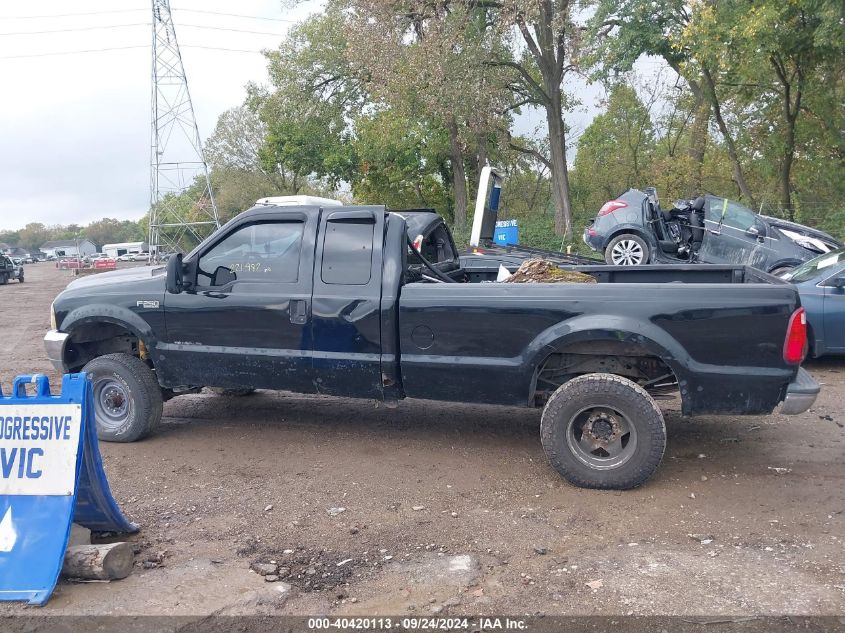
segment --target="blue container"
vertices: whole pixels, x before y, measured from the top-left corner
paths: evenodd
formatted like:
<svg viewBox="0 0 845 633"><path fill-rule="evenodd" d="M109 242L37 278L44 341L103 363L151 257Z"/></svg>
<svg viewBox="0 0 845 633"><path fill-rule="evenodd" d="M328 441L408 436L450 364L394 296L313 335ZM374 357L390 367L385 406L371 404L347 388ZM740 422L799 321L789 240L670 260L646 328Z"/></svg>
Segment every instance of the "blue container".
<svg viewBox="0 0 845 633"><path fill-rule="evenodd" d="M516 220L504 220L502 221L497 221L494 232L494 243L505 246L506 245L519 245L519 235L518 226Z"/></svg>

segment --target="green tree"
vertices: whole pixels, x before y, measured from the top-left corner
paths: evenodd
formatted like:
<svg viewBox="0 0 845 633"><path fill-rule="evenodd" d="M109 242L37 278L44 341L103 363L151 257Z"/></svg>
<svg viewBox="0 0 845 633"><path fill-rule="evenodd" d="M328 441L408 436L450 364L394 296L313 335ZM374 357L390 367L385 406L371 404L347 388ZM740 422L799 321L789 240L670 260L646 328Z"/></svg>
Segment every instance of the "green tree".
<svg viewBox="0 0 845 633"><path fill-rule="evenodd" d="M500 57L495 63L512 71L510 84L516 95L519 103L533 105L542 109L546 117L549 153L547 160L526 147L528 152L546 161L551 173L552 190L555 207L555 231L560 237L572 234L572 217L571 196L566 153L566 127L563 116L567 103L562 86L565 74L578 68L577 57L580 37L579 28L573 19L578 6L570 0L503 0L491 4L498 7L496 17L502 29L511 32L515 29L522 41L523 48L514 42L509 55ZM521 145L510 143L514 149L520 149Z"/></svg>
<svg viewBox="0 0 845 633"><path fill-rule="evenodd" d="M434 208L441 212L451 207L450 192L444 174L449 157L447 135L443 129L430 129L426 121L417 118L409 119L402 117L395 109L387 109L356 120L355 152L360 162L359 169L352 184L355 199L365 203L384 204L394 208L406 208L412 206Z"/></svg>
<svg viewBox="0 0 845 633"><path fill-rule="evenodd" d="M695 12L685 33L686 37L702 43L695 54L707 74L719 72L737 87L746 130L751 123L768 142L770 149L778 155L779 171L777 177L780 202L790 218L794 217L794 208L792 174L799 142L796 136L808 93L814 89L826 90L823 83L831 72L841 71L845 52L845 22L842 3L831 0L793 0L786 2L775 0L726 0L704 5ZM776 134L770 135L773 126Z"/></svg>
<svg viewBox="0 0 845 633"><path fill-rule="evenodd" d="M610 91L605 112L596 116L578 140L577 152L574 164L574 177L594 182L592 189L593 196L587 202L596 210L605 201L632 187L642 187L650 169L651 154L654 150L655 136L650 111L631 86L618 82Z"/></svg>
<svg viewBox="0 0 845 633"><path fill-rule="evenodd" d="M28 224L18 232L18 246L31 251L37 250L47 241L51 239L62 239L55 236L51 230L47 228L43 223L33 222Z"/></svg>
<svg viewBox="0 0 845 633"><path fill-rule="evenodd" d="M293 27L278 49L267 54L272 91L251 86L248 105L256 111L266 128L264 143L259 153L262 168L265 172L277 174L285 179L284 188L296 193L311 179L324 179L333 185L350 178L355 161L351 151L352 131L350 127L351 116L358 113L364 102L363 82L355 75L346 57L347 46L344 31L347 15L339 6L330 3L325 13L316 15Z"/></svg>
<svg viewBox="0 0 845 633"><path fill-rule="evenodd" d="M425 129L436 135L443 131L447 140L449 175L452 187L455 223L458 228L465 225L470 188L467 184L467 163L476 178L487 159L496 130L503 126L511 97L504 81L504 76L486 63L501 42L492 35L487 9L475 3L422 0L351 0L352 15L347 31L350 58L361 76L366 76L372 99L380 110L393 109L399 118L419 120L418 129Z"/></svg>
<svg viewBox="0 0 845 633"><path fill-rule="evenodd" d="M718 85L719 74L712 69L713 60L699 54L707 45L706 41L692 36L689 29L695 13L708 5L702 2L691 4L683 0L598 0L595 11L588 24L589 39L592 43L589 59L600 76L606 77L615 73L630 71L634 63L644 54L662 58L685 81L695 99L694 117L688 138L688 155L696 164L696 189L701 186L705 149L711 112L717 124L729 155L735 180L743 198L753 205L754 198L748 185L733 133L723 112L723 98Z"/></svg>

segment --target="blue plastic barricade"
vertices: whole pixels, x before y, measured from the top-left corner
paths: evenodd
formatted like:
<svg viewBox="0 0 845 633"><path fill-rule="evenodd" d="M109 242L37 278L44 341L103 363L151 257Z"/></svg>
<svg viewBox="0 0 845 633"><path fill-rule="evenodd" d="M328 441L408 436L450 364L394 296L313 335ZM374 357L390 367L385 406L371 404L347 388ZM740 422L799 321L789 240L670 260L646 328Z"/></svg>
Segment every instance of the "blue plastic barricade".
<svg viewBox="0 0 845 633"><path fill-rule="evenodd" d="M103 469L99 451L92 402L92 386L85 373L64 375L61 395L52 395L47 377L42 375L16 377L10 397L0 393L0 549L0 600L27 600L31 604L43 604L49 599L60 573L68 540L71 523L75 522L95 531L136 532L139 528L123 516L112 496ZM34 385L35 395L26 394L26 385Z"/></svg>

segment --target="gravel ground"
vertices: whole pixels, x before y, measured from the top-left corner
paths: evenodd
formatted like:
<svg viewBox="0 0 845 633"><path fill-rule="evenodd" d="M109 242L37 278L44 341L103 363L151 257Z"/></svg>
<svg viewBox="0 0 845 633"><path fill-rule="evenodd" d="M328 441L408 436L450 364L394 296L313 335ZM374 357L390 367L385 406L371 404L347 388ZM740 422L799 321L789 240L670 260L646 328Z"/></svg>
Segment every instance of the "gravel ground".
<svg viewBox="0 0 845 633"><path fill-rule="evenodd" d="M160 432L136 444L100 444L113 492L126 514L138 524L136 570L128 579L107 584L61 582L42 614L202 614L240 612L367 614L572 614L705 615L782 614L829 615L845 613L845 441L845 358L808 362L807 368L825 387L814 409L800 416L680 418L676 401L663 402L670 441L663 464L649 483L631 492L588 491L567 486L546 462L538 439L539 411L407 401L389 409L371 402L264 392L241 398L202 393L168 401ZM49 303L71 278L48 263L27 266L26 284L0 286L0 375L5 393L14 375L43 371L58 381L44 357L41 339L49 324ZM34 612L24 607L3 605L0 613Z"/></svg>

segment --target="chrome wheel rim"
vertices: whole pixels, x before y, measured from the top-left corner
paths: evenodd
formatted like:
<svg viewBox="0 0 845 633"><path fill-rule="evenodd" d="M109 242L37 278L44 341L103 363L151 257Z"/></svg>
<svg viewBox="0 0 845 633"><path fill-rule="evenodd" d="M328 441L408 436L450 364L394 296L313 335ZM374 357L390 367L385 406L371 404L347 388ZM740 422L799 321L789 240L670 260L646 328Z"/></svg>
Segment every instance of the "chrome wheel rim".
<svg viewBox="0 0 845 633"><path fill-rule="evenodd" d="M620 467L630 460L636 450L637 436L635 427L626 416L617 410L606 406L594 406L581 409L569 420L566 432L567 445L575 457L590 468L600 470L610 470Z"/></svg>
<svg viewBox="0 0 845 633"><path fill-rule="evenodd" d="M94 405L97 424L107 429L115 430L123 426L129 417L132 409L128 390L124 384L113 377L102 377L94 380L93 386L94 396Z"/></svg>
<svg viewBox="0 0 845 633"><path fill-rule="evenodd" d="M611 250L611 258L614 265L638 265L642 263L644 258L644 249L637 241L630 239L623 239L616 243Z"/></svg>

